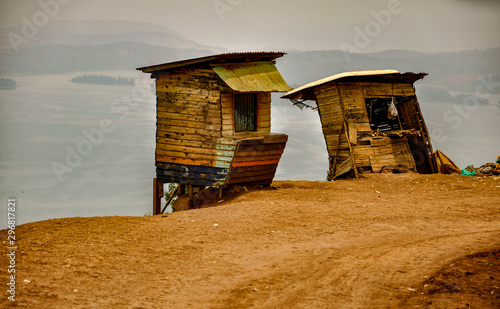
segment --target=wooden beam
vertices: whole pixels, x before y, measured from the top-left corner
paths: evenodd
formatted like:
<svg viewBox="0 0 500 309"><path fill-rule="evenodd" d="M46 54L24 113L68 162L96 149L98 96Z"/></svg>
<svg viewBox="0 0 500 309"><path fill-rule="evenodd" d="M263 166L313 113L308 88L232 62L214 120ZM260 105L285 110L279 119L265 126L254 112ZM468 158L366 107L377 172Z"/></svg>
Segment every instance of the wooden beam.
<svg viewBox="0 0 500 309"><path fill-rule="evenodd" d="M336 87L339 95L342 112L343 120L343 124L345 135L349 149L351 160L352 158L352 167L354 171L355 178L358 179L358 174L357 169L355 163L355 159L348 133L348 128L346 120L345 111L344 99L343 94L340 90L340 87Z"/></svg>
<svg viewBox="0 0 500 309"><path fill-rule="evenodd" d="M163 214L173 198L178 190L179 190L180 184L177 185L177 186L171 194L163 209L161 210L161 214Z"/></svg>
<svg viewBox="0 0 500 309"><path fill-rule="evenodd" d="M153 215L161 214L161 198L163 194L163 183L158 181L157 178L153 178Z"/></svg>

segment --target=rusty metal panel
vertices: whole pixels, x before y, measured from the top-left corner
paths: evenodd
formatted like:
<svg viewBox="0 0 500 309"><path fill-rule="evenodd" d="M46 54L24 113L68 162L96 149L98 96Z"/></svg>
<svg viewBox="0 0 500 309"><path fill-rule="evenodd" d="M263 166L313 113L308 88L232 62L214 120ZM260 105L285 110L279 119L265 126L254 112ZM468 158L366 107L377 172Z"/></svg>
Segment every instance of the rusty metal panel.
<svg viewBox="0 0 500 309"><path fill-rule="evenodd" d="M213 69L230 88L236 91L245 92L254 92L258 91L271 92L283 92L293 89L289 87L275 66L273 62L258 62L254 63L234 63L214 66Z"/></svg>

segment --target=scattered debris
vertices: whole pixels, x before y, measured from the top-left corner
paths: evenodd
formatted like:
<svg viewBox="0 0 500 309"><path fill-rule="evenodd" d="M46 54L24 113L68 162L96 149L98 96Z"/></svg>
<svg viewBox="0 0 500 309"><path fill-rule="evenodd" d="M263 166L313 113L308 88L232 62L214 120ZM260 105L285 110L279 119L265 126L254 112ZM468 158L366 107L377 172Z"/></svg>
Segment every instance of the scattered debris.
<svg viewBox="0 0 500 309"><path fill-rule="evenodd" d="M461 171L461 175L474 176L487 176L500 175L500 156L496 159L496 163L487 163L483 165L480 167L476 168L472 165L467 166L466 168Z"/></svg>

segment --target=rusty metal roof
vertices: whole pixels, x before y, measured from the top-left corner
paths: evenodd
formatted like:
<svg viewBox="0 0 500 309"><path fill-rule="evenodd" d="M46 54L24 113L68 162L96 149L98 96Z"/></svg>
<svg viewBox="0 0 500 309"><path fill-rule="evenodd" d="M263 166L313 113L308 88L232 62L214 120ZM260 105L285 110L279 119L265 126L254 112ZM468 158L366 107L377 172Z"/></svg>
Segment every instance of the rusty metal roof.
<svg viewBox="0 0 500 309"><path fill-rule="evenodd" d="M240 63L262 61L273 61L287 53L282 52L242 52L238 53L226 53L209 56L178 61L160 64L144 67L136 68L145 73L151 73L160 71L164 71L180 67L191 66L206 66L223 63Z"/></svg>
<svg viewBox="0 0 500 309"><path fill-rule="evenodd" d="M427 75L427 73L411 73L413 72L401 73L396 70L375 70L357 71L345 72L327 77L307 84L290 91L281 97L283 98L300 99L306 99L314 100L314 88L330 82L339 81L348 81L371 82L380 82L403 83L413 83Z"/></svg>
<svg viewBox="0 0 500 309"><path fill-rule="evenodd" d="M235 91L246 92L258 91L275 92L283 92L290 91L291 89L280 74L273 62L252 62L250 63L241 63L223 64L212 67L213 69L226 84Z"/></svg>

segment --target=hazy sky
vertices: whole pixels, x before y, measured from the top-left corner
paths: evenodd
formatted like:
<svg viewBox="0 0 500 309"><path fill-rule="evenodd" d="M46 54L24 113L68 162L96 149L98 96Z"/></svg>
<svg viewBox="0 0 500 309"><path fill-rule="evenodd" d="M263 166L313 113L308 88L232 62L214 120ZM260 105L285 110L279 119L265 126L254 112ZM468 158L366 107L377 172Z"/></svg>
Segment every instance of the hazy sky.
<svg viewBox="0 0 500 309"><path fill-rule="evenodd" d="M58 3L57 11L51 19L81 20L90 19L112 19L142 21L165 26L188 38L207 45L220 46L233 50L300 49L304 50L325 49L340 49L342 44L354 47L363 52L397 48L430 51L459 50L500 46L500 1L496 0L284 0L87 0L0 0L0 27L21 25L23 16L31 20L42 8L40 3Z"/></svg>

